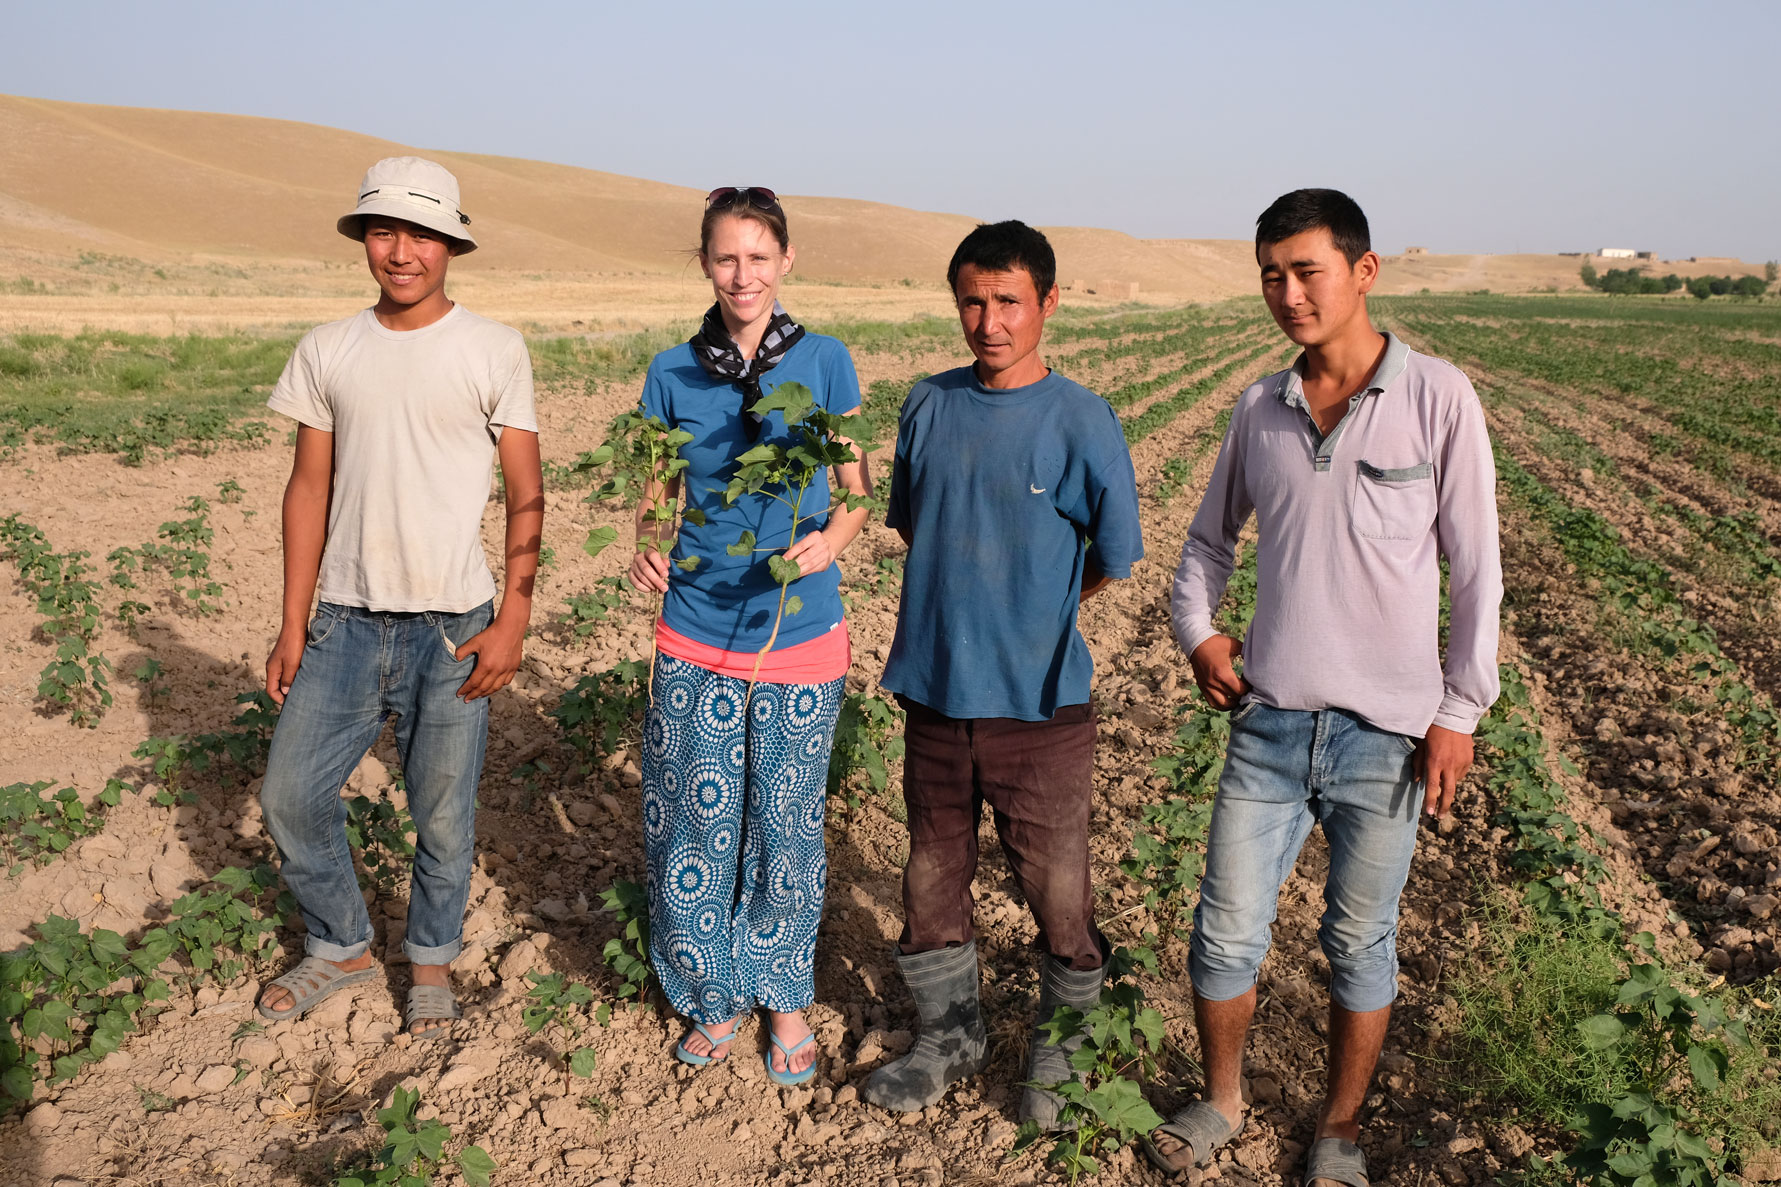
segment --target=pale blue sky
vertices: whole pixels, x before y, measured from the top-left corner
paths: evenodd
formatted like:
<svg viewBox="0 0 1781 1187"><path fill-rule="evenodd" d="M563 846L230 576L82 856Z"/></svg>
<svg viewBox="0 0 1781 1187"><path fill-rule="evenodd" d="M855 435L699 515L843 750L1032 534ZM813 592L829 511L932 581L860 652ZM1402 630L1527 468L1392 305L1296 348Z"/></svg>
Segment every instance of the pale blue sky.
<svg viewBox="0 0 1781 1187"><path fill-rule="evenodd" d="M1774 53L1781 40L1781 5L1768 0L1680 3L1315 3L1225 4L996 2L784 3L332 3L42 1L9 6L0 43L0 92L78 101L279 116L369 133L414 145L545 159L698 187L757 183L788 192L856 197L985 217L1110 227L1152 237L1249 237L1256 213L1280 192L1301 185L1336 185L1363 203L1383 251L1419 243L1438 251L1559 251L1624 246L1681 255L1781 258L1781 134Z"/></svg>

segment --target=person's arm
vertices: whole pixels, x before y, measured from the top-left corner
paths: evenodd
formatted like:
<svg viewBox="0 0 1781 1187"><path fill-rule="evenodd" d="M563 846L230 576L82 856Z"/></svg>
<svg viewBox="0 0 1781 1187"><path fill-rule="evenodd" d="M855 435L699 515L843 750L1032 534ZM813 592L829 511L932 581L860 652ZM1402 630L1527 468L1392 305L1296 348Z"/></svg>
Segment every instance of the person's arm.
<svg viewBox="0 0 1781 1187"><path fill-rule="evenodd" d="M1241 654L1241 642L1217 631L1212 619L1235 565L1236 545L1253 508L1243 476L1243 452L1239 433L1243 423L1243 406L1240 398L1218 456L1209 486L1192 522L1173 583L1171 598L1171 626L1184 653L1188 655L1200 692L1215 709L1230 710L1250 687L1234 670L1233 660Z"/></svg>
<svg viewBox="0 0 1781 1187"><path fill-rule="evenodd" d="M465 701L487 696L510 683L523 657L523 645L530 618L541 543L544 503L538 433L506 426L501 433L498 450L504 481L506 515L504 588L499 609L492 625L459 646L456 658L461 661L473 655L478 659L472 674L456 692Z"/></svg>
<svg viewBox="0 0 1781 1187"><path fill-rule="evenodd" d="M1497 659L1502 582L1494 462L1481 405L1468 386L1437 459L1437 538L1441 554L1448 560L1450 617L1442 702L1415 756L1415 773L1425 784L1424 812L1432 816L1445 816L1474 757L1473 730L1500 692Z"/></svg>
<svg viewBox="0 0 1781 1187"><path fill-rule="evenodd" d="M828 522L821 531L808 533L791 544L784 554L786 559L796 561L800 567L800 577L827 570L859 533L869 518L870 508L862 505L850 509L842 505L830 514ZM855 449L857 461L834 469L835 484L850 495L870 497L872 486L866 454L859 452L850 438L836 437L837 442ZM847 416L858 416L858 408Z"/></svg>
<svg viewBox="0 0 1781 1187"><path fill-rule="evenodd" d="M1086 562L1079 594L1079 605L1088 601L1089 598L1111 585L1114 579L1103 573L1091 560Z"/></svg>
<svg viewBox="0 0 1781 1187"><path fill-rule="evenodd" d="M282 509L284 589L281 629L266 664L266 691L276 703L282 705L300 665L324 546L333 474L333 433L299 423L292 471L284 496Z"/></svg>
<svg viewBox="0 0 1781 1187"><path fill-rule="evenodd" d="M1132 566L1144 557L1142 528L1135 474L1123 429L1116 412L1103 402L1104 418L1098 438L1093 431L1082 433L1083 458L1086 464L1082 479L1083 504L1066 512L1088 540L1078 596L1079 606L1117 580L1129 578Z"/></svg>

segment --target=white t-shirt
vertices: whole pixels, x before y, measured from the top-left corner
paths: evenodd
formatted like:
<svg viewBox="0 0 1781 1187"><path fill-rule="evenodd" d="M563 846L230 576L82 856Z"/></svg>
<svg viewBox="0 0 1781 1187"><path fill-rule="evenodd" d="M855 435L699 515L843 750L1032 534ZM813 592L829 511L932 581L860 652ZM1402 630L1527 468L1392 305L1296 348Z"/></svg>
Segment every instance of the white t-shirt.
<svg viewBox="0 0 1781 1187"><path fill-rule="evenodd" d="M314 328L301 340L267 403L271 409L334 436L333 488L317 593L321 601L382 611L462 613L490 600L496 591L479 536L502 426L537 431L530 359L520 332L454 306L441 320L415 331L391 331L368 308L353 317Z"/></svg>

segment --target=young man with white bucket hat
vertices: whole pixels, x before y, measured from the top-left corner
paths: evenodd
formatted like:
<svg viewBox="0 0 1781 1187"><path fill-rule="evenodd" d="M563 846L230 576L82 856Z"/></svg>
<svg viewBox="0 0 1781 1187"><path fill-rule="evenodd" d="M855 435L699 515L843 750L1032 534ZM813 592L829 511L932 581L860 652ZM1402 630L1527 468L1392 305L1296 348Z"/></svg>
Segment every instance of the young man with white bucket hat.
<svg viewBox="0 0 1781 1187"><path fill-rule="evenodd" d="M305 958L262 993L258 1013L274 1021L300 1016L335 991L376 977L370 920L353 867L340 788L392 717L416 838L404 951L414 970L405 1013L411 1034L434 1038L458 1015L448 971L459 951L473 858L475 796L486 746L489 695L510 683L522 657L541 538L543 496L530 360L521 334L453 304L443 291L449 261L476 248L454 175L431 160L400 156L379 161L364 175L355 209L337 222L340 233L361 242L380 294L375 306L312 330L299 344L267 404L298 422L294 466L284 499L283 625L267 662L267 692L282 705L261 794L266 824L282 855L282 873L306 923ZM505 590L499 611L479 529L498 455L506 494Z"/></svg>

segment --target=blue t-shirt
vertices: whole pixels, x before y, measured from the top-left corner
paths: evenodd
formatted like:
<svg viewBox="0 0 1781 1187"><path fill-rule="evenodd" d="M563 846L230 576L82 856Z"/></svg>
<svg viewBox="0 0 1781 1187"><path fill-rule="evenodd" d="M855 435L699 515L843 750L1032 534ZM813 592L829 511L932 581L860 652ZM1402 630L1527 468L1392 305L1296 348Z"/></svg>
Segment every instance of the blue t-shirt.
<svg viewBox="0 0 1781 1187"><path fill-rule="evenodd" d="M882 685L951 718L1050 719L1058 707L1088 702L1093 661L1075 626L1085 566L1123 579L1143 553L1134 471L1119 419L1105 400L1056 372L1029 386L1004 390L986 389L969 366L931 377L915 385L902 408L887 525L911 532L897 628Z"/></svg>
<svg viewBox="0 0 1781 1187"><path fill-rule="evenodd" d="M683 523L671 559L697 555L702 559L691 573L672 568L662 616L669 628L700 643L731 651L759 651L771 637L780 591L769 570L766 551L735 557L726 551L746 530L756 533L756 547L781 552L790 545L791 509L765 494L741 497L734 506L726 507L722 496L736 469L733 458L760 442L793 440L780 411L773 412L752 441L742 407L745 396L736 384L712 381L697 361L689 344L658 353L648 369L640 405L642 412L694 435L680 453L690 464L681 474L684 506L704 512L705 524ZM846 347L834 337L806 333L762 380L763 393L794 380L807 386L820 406L840 415L861 405L857 377ZM786 613L773 649L778 650L819 637L842 622L839 564L796 580L789 590L803 600L799 614ZM830 493L827 471L814 478L800 503L799 538L826 525Z"/></svg>

